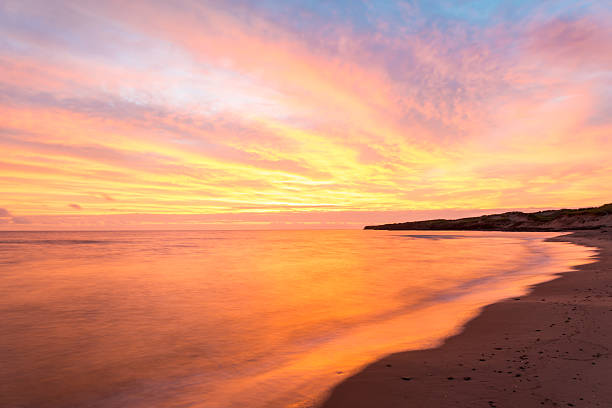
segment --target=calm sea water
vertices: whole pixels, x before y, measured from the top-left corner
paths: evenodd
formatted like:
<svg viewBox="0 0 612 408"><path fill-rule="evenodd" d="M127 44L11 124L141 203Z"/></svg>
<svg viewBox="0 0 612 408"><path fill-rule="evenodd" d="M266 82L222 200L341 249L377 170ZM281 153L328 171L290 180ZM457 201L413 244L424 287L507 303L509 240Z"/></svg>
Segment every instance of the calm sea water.
<svg viewBox="0 0 612 408"><path fill-rule="evenodd" d="M0 407L84 407L310 407L336 383L376 358L395 351L433 346L456 331L484 305L503 298L523 294L528 286L551 278L552 273L566 271L588 259L592 252L584 247L543 241L554 234L540 233L361 231L185 231L173 232L0 232Z"/></svg>

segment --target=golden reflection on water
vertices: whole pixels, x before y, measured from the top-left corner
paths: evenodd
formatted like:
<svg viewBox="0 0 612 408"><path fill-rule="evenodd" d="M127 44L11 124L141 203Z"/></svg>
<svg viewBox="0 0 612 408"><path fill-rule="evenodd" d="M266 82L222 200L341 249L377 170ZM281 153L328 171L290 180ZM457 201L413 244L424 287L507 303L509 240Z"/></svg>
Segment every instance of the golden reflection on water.
<svg viewBox="0 0 612 408"><path fill-rule="evenodd" d="M0 238L0 315L3 323L0 332L0 407L226 407L309 406L329 388L371 360L391 352L434 345L457 329L486 303L523 293L527 286L549 279L551 273L561 272L587 260L590 250L565 243L543 242L542 238L554 235L540 233L361 231L203 231L199 232L107 232L1 233Z"/></svg>

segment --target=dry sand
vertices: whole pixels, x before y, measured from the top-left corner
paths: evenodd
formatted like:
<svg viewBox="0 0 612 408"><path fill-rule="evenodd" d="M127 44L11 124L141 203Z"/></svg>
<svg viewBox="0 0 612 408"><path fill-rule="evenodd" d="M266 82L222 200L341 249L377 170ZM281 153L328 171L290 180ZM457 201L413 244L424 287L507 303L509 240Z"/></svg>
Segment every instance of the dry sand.
<svg viewBox="0 0 612 408"><path fill-rule="evenodd" d="M612 360L609 353L612 345L612 245L612 231L579 231L553 239L599 247L598 262L580 266L577 272L564 273L561 278L535 286L530 294L518 299L510 299L486 307L480 315L468 323L463 332L446 340L443 345L435 349L397 353L375 362L337 386L322 406L326 408L445 407L612 407Z"/></svg>

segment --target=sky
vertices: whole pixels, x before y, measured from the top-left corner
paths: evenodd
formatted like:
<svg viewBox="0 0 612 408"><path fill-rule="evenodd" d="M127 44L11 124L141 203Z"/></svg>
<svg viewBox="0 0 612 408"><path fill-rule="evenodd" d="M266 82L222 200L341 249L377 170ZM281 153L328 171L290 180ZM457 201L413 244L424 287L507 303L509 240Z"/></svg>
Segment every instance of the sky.
<svg viewBox="0 0 612 408"><path fill-rule="evenodd" d="M500 211L594 206L612 201L612 1L425 0L403 1L350 0L326 1L271 0L177 1L2 0L0 10L0 229L175 229L358 228L366 224L476 215Z"/></svg>

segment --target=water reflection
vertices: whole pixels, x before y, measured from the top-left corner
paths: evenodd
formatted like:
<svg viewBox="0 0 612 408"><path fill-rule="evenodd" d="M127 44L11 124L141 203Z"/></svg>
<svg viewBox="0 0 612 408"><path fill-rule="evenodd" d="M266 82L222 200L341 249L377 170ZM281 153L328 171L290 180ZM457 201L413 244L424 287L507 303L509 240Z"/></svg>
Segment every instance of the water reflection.
<svg viewBox="0 0 612 408"><path fill-rule="evenodd" d="M547 233L475 233L356 231L206 231L198 232L108 232L0 233L0 315L3 323L0 329L0 407L225 407L308 406L340 379L377 357L395 351L434 345L459 327L483 305L497 299L521 294L526 286L548 279L549 275L586 261L590 251L567 243L542 242Z"/></svg>

